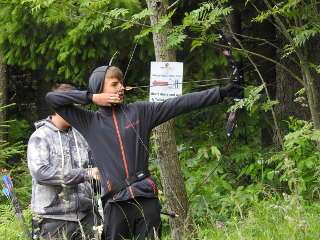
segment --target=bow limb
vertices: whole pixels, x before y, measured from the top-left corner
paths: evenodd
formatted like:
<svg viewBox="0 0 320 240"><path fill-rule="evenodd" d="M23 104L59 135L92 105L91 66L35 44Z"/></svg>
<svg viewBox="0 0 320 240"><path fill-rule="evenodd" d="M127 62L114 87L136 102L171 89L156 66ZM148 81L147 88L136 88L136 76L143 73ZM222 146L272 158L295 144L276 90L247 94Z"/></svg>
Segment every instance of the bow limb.
<svg viewBox="0 0 320 240"><path fill-rule="evenodd" d="M224 34L223 32L220 32L221 42L225 45L230 47L222 50L223 55L225 56L230 67L232 72L231 73L230 79L234 84L241 85L243 84L243 78L244 80L243 74L238 63L235 60L232 53L232 45L231 43ZM239 110L237 110L229 113L227 124L226 122L226 133L228 138L232 138L231 137L237 124L237 119L239 114ZM237 98L232 100L237 101L241 99Z"/></svg>

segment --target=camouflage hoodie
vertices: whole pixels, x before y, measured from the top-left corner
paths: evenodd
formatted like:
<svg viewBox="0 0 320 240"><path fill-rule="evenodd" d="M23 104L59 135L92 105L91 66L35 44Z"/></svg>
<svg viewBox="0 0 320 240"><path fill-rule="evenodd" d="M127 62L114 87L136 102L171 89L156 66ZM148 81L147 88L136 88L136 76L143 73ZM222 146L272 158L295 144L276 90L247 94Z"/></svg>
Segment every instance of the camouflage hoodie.
<svg viewBox="0 0 320 240"><path fill-rule="evenodd" d="M32 176L32 198L31 205L33 213L39 217L72 221L80 220L92 209L91 200L91 189L88 174L86 168L89 162L89 153L87 143L80 133L72 127L66 130L59 130L48 118L35 123L36 130L29 138L27 156L29 169Z"/></svg>

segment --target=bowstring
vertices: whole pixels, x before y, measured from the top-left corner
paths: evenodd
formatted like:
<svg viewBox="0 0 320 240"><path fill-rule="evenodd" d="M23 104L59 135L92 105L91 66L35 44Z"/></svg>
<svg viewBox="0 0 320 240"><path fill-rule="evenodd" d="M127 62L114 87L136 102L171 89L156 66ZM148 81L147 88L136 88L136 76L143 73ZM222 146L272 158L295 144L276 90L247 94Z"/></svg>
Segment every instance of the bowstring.
<svg viewBox="0 0 320 240"><path fill-rule="evenodd" d="M96 234L97 240L99 240L100 239L98 229L98 218L96 212L96 208L97 204L96 197L94 191L94 186L97 190L97 185L96 187L95 185L92 174L93 174L93 169L91 163L89 166L88 164L89 176L89 181L91 186L90 190L91 196L91 200L93 216L94 225L93 230Z"/></svg>
<svg viewBox="0 0 320 240"><path fill-rule="evenodd" d="M123 106L124 105L120 105L120 108L123 113L125 117L132 127L136 135L140 141L141 143L148 155L150 155L147 145L145 144L140 135L137 131L132 122L130 118L128 117L126 112ZM129 61L127 65L123 79L123 83L125 86L125 81L128 71L133 59L138 45L138 41L137 40L133 48L132 53L130 57ZM143 88L146 86L135 86L131 88ZM143 25L145 25L147 18L145 18Z"/></svg>
<svg viewBox="0 0 320 240"><path fill-rule="evenodd" d="M123 106L124 105L120 105L120 108L124 115L127 121L129 121L129 122L133 129L135 133L142 145L148 155L149 157L150 155L150 153L147 144L145 144L140 135L137 131L131 120L128 116ZM137 41L134 47L130 58L125 72L123 80L123 84L125 84L125 79L127 75L128 70L131 64L134 57L134 54L137 48L138 43ZM132 88L142 88L151 87L149 86L137 86L135 87ZM177 197L178 204L179 203L182 207L182 205ZM175 196L175 194L174 191L171 188L171 190ZM145 20L146 22L146 19Z"/></svg>

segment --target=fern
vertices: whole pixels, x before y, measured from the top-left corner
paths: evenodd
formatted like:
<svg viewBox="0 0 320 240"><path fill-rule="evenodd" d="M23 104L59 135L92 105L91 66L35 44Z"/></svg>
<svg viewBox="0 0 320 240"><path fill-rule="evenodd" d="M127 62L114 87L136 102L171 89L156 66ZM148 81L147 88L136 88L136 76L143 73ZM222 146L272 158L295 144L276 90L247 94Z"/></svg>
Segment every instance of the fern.
<svg viewBox="0 0 320 240"><path fill-rule="evenodd" d="M187 28L187 27L192 31L196 33L198 33L202 36L205 36L208 30L215 26L222 21L224 17L230 14L232 10L231 7L222 7L216 6L212 3L205 3L201 5L201 7L191 12L186 14L186 16L183 21L183 26Z"/></svg>
<svg viewBox="0 0 320 240"><path fill-rule="evenodd" d="M23 233L23 229L20 222L16 219L14 212L12 208L9 204L0 204L0 233L1 239L12 240L27 240L24 234ZM29 229L31 226L31 214L30 210L26 210L25 212L24 210L24 216L27 222Z"/></svg>
<svg viewBox="0 0 320 240"><path fill-rule="evenodd" d="M137 22L141 21L141 20L145 19L151 15L152 13L152 11L148 9L145 9L140 12L131 16L131 19L119 26L120 29L126 30L131 28L135 26Z"/></svg>
<svg viewBox="0 0 320 240"><path fill-rule="evenodd" d="M293 33L294 36L293 41L294 45L298 47L300 47L304 46L306 42L320 33L320 27L318 26L319 27L308 28L308 26L305 26L301 28L295 28L290 30L289 32Z"/></svg>
<svg viewBox="0 0 320 240"><path fill-rule="evenodd" d="M261 86L253 87L248 87L248 88L245 94L246 96L246 98L242 99L236 103L228 109L228 112L237 111L235 110L241 109L245 107L249 112L253 113L262 107L258 104L258 102L261 97L261 92L264 88L264 85L259 85Z"/></svg>
<svg viewBox="0 0 320 240"><path fill-rule="evenodd" d="M262 22L271 17L274 15L278 15L290 17L290 18L298 16L302 13L300 8L302 1L300 0L286 0L288 1L283 1L275 3L272 7L265 11L263 11L256 17L251 20L257 22ZM269 1L270 6L271 5L271 1ZM249 1L250 0L246 1L249 2Z"/></svg>
<svg viewBox="0 0 320 240"><path fill-rule="evenodd" d="M187 36L184 32L184 27L182 26L179 26L175 27L170 31L167 39L168 43L167 44L167 48L178 48L184 41L187 37Z"/></svg>
<svg viewBox="0 0 320 240"><path fill-rule="evenodd" d="M148 28L146 28L142 30L139 34L134 37L134 41L136 42L140 42L141 41L145 38L151 33L152 33L152 28L150 27Z"/></svg>

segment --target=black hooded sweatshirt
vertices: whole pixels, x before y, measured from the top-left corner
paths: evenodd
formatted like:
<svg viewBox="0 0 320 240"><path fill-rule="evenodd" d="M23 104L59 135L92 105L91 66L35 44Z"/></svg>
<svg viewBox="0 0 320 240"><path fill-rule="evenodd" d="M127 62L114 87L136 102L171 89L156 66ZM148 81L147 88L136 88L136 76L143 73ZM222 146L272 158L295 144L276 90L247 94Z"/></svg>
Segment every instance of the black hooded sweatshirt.
<svg viewBox="0 0 320 240"><path fill-rule="evenodd" d="M101 107L99 111L88 111L74 104L87 104L91 103L92 93L100 93L105 75L106 67L99 67L92 74L89 81L89 91L80 91L76 90L65 92L49 92L46 96L47 103L62 117L80 132L86 139L92 151L93 157L102 176L102 183L106 191L109 200L118 201L123 201L140 196L150 198L157 197L157 188L148 171L148 155L149 137L152 129L174 117L190 111L215 104L222 100L219 88L215 88L204 91L191 93L178 97L170 99L160 103L146 102L137 102L129 104L122 104L110 107Z"/></svg>

